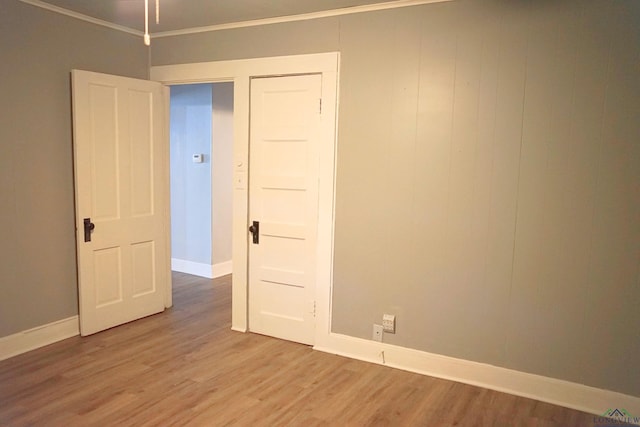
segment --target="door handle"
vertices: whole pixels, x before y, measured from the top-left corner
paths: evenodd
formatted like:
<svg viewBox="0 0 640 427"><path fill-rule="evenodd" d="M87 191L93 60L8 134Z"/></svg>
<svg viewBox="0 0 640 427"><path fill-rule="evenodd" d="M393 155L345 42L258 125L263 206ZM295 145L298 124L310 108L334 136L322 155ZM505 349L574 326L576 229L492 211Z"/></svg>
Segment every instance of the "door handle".
<svg viewBox="0 0 640 427"><path fill-rule="evenodd" d="M95 227L95 224L91 222L90 218L85 218L83 219L84 227L84 242L90 242L91 240L91 234Z"/></svg>
<svg viewBox="0 0 640 427"><path fill-rule="evenodd" d="M253 244L259 244L259 221L253 221L252 225L249 228L249 232L252 232Z"/></svg>

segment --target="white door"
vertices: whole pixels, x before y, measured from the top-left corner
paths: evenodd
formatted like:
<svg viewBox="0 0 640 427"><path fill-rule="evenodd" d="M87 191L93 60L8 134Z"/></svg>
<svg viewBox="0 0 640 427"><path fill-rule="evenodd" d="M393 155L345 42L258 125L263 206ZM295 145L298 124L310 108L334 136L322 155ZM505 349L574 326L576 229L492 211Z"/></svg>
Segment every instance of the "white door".
<svg viewBox="0 0 640 427"><path fill-rule="evenodd" d="M81 334L86 335L163 311L165 291L170 285L168 242L168 175L166 135L165 90L160 83L75 70L72 75L77 244Z"/></svg>
<svg viewBox="0 0 640 427"><path fill-rule="evenodd" d="M249 330L255 332L306 344L313 344L315 332L314 311L318 209L318 186L321 107L321 74L296 76L256 78L251 79L249 201L249 222L253 230L249 237Z"/></svg>

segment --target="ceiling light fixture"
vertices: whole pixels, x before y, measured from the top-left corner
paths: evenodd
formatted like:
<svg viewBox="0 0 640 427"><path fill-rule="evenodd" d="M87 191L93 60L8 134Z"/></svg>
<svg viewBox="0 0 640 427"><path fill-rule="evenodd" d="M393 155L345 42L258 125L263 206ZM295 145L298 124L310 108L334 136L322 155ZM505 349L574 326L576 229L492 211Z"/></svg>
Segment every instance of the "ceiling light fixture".
<svg viewBox="0 0 640 427"><path fill-rule="evenodd" d="M145 0L144 4L145 8L145 31L143 39L146 46L150 46L150 42L151 42L150 38L149 29L149 0ZM155 6L156 24L159 24L159 19L160 15L159 4L160 0L155 0Z"/></svg>

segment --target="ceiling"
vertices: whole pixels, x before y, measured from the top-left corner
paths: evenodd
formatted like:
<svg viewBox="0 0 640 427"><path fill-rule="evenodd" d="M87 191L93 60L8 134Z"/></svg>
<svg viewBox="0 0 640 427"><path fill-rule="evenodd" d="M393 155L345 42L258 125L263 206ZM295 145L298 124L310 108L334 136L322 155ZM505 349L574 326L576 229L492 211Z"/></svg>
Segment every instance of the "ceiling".
<svg viewBox="0 0 640 427"><path fill-rule="evenodd" d="M272 18L332 10L364 5L389 2L389 0L160 0L160 24L155 23L155 0L149 0L149 32L154 33L192 28L241 22L259 19ZM144 30L144 0L40 0L43 2L98 19L140 31Z"/></svg>

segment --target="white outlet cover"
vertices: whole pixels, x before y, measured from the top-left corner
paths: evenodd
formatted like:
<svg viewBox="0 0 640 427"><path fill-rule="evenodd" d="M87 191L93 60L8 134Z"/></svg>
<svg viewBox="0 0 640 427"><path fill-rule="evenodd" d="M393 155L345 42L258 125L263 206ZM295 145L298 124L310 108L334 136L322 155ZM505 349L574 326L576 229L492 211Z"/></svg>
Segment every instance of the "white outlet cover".
<svg viewBox="0 0 640 427"><path fill-rule="evenodd" d="M382 325L374 324L373 327L372 339L378 342L382 342L383 332L383 327Z"/></svg>

